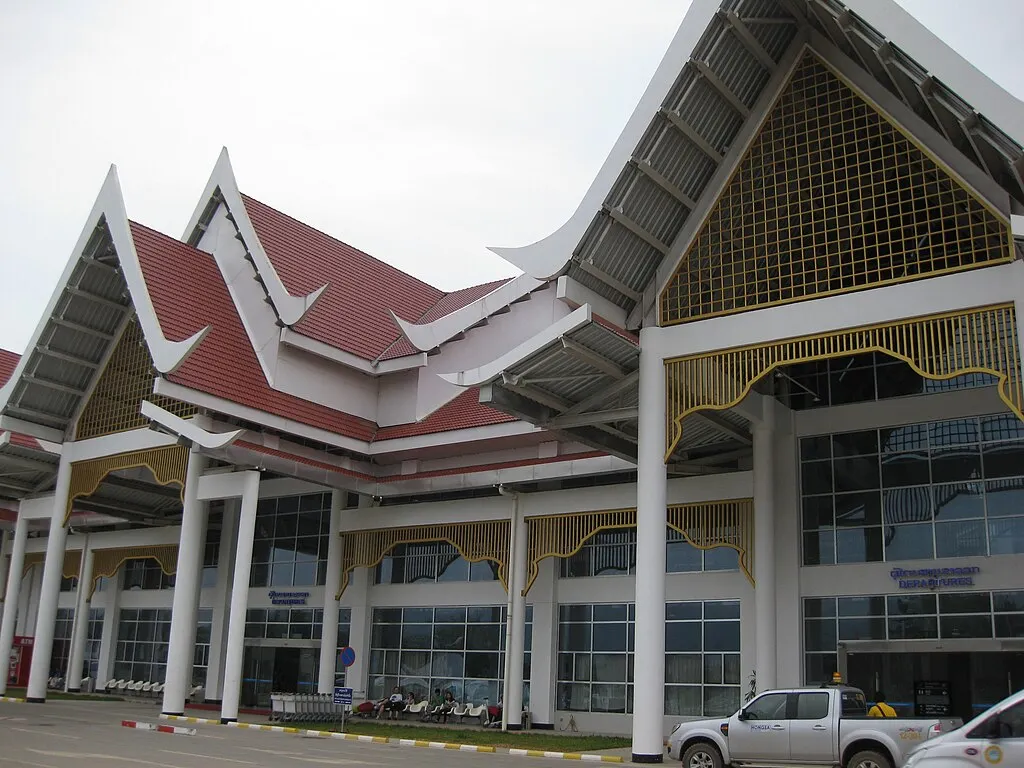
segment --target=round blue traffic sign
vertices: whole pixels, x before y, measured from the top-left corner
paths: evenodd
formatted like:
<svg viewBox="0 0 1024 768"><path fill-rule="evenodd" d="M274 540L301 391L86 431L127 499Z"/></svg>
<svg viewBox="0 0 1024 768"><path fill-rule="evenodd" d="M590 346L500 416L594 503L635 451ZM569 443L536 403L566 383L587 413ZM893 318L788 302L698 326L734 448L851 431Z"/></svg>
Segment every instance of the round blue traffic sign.
<svg viewBox="0 0 1024 768"><path fill-rule="evenodd" d="M353 648L346 646L339 653L339 660L342 666L349 667L355 663L356 655Z"/></svg>

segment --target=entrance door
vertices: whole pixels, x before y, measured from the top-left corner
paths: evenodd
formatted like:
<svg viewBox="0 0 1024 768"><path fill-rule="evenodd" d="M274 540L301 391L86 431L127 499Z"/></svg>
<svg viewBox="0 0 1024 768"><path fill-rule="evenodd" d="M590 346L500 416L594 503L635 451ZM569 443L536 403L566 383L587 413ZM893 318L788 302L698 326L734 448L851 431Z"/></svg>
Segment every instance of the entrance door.
<svg viewBox="0 0 1024 768"><path fill-rule="evenodd" d="M245 646L243 657L243 675L240 702L243 707L266 707L270 705L270 694L273 689L274 659L274 653L277 649L258 646Z"/></svg>
<svg viewBox="0 0 1024 768"><path fill-rule="evenodd" d="M283 693L297 693L300 673L300 656L303 649L287 647L273 648L274 653L272 678L273 682L273 691Z"/></svg>

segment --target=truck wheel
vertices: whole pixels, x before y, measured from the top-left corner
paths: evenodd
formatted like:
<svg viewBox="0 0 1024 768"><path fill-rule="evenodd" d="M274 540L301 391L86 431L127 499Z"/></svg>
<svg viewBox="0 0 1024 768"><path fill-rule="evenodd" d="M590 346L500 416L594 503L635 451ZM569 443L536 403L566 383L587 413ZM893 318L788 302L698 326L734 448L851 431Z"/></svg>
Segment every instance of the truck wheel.
<svg viewBox="0 0 1024 768"><path fill-rule="evenodd" d="M846 768L893 768L890 760L885 756L875 751L868 751L857 752L849 761L846 765Z"/></svg>
<svg viewBox="0 0 1024 768"><path fill-rule="evenodd" d="M692 745L684 752L682 759L682 764L683 768L723 768L722 756L714 745L704 742L700 742Z"/></svg>

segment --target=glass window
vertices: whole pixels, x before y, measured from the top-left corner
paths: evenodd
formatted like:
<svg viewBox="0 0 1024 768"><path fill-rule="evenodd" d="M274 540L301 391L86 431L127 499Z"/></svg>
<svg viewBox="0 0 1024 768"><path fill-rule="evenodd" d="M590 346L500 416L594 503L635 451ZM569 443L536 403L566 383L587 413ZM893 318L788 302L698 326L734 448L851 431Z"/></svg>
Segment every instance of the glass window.
<svg viewBox="0 0 1024 768"><path fill-rule="evenodd" d="M396 685L420 698L428 697L434 689L451 690L458 702L475 704L497 703L502 693L504 662L503 646L505 610L502 606L476 606L471 607L405 608L375 608L372 617L368 699L382 698ZM527 605L524 670L529 670L532 629L532 608ZM527 674L524 681L524 702L528 704L529 687ZM350 614L345 616L347 637ZM560 657L559 664L564 666L565 660Z"/></svg>
<svg viewBox="0 0 1024 768"><path fill-rule="evenodd" d="M471 563L461 556L455 546L445 541L436 541L421 543L396 545L374 571L374 584L402 584L432 582L498 581L498 564L487 561Z"/></svg>
<svg viewBox="0 0 1024 768"><path fill-rule="evenodd" d="M750 720L775 720L786 719L786 711L788 695L784 693L770 693L758 697L746 706L744 711Z"/></svg>
<svg viewBox="0 0 1024 768"><path fill-rule="evenodd" d="M326 562L328 545L331 493L316 493L301 496L261 499L258 505L250 578L250 587L290 587L324 585L326 578Z"/></svg>
<svg viewBox="0 0 1024 768"><path fill-rule="evenodd" d="M164 682L167 658L171 613L170 609L145 609L141 610L122 610L120 614L117 642L115 648L114 677L147 682ZM200 608L197 612L196 642L193 658L192 685L205 685L212 620L212 609ZM102 627L97 631L102 634Z"/></svg>
<svg viewBox="0 0 1024 768"><path fill-rule="evenodd" d="M1014 418L1001 415L933 422L851 433L804 438L801 442L801 506L803 565L912 560L1024 553L1024 424L1016 424Z"/></svg>
<svg viewBox="0 0 1024 768"><path fill-rule="evenodd" d="M801 720L819 720L828 716L829 708L829 693L799 693L797 697L796 715L794 719Z"/></svg>

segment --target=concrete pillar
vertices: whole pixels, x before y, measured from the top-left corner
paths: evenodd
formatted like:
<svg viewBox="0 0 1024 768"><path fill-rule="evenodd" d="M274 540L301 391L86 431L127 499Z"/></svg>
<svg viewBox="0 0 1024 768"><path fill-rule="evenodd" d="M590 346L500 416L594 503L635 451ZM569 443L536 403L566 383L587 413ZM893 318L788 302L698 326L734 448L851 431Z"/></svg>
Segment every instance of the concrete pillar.
<svg viewBox="0 0 1024 768"><path fill-rule="evenodd" d="M634 708L632 722L632 758L633 762L660 763L663 759L663 740L665 657L665 586L667 511L667 475L664 455L666 438L665 415L666 391L663 359L653 337L659 328L643 328L641 335L638 432L637 529L637 560L635 582L635 658L645 660L634 667Z"/></svg>
<svg viewBox="0 0 1024 768"><path fill-rule="evenodd" d="M244 649L244 636L251 567L253 542L257 507L259 498L260 475L258 471L246 471L240 511L235 561L231 594L221 711L221 723L237 722Z"/></svg>
<svg viewBox="0 0 1024 768"><path fill-rule="evenodd" d="M339 603L337 596L341 581L341 568L343 543L340 534L342 519L342 510L345 504L346 492L335 489L332 494L326 578L324 590L324 599L321 646L320 650L318 688L320 694L332 693L337 671L337 631L339 616Z"/></svg>
<svg viewBox="0 0 1024 768"><path fill-rule="evenodd" d="M776 568L774 490L774 403L766 401L763 420L753 428L753 454L754 516L755 522L754 559L756 644L756 677L758 691L776 688L777 681Z"/></svg>
<svg viewBox="0 0 1024 768"><path fill-rule="evenodd" d="M0 624L0 662L3 666L0 670L0 696L6 692L8 672L7 661L10 657L16 627L19 599L21 589L25 550L27 539L28 519L19 513L12 541L9 571L6 586L2 617Z"/></svg>
<svg viewBox="0 0 1024 768"><path fill-rule="evenodd" d="M197 499L199 482L206 465L206 459L193 448L189 454L187 466L175 583L172 601L172 612L162 709L163 714L183 715L186 698L191 689L199 590L201 582L208 504Z"/></svg>
<svg viewBox="0 0 1024 768"><path fill-rule="evenodd" d="M5 551L9 538L9 536L6 529L0 529L0 595L5 595L8 574L8 570L6 562Z"/></svg>
<svg viewBox="0 0 1024 768"><path fill-rule="evenodd" d="M521 500L517 496L513 500L512 525L512 534L515 538L513 548L514 556L509 577L509 586L511 597L511 611L507 619L510 625L510 641L506 649L509 664L506 689L503 700L503 716L508 730L522 730L522 720L523 658L525 641L525 598L522 593L525 588L527 563L527 526L519 506Z"/></svg>
<svg viewBox="0 0 1024 768"><path fill-rule="evenodd" d="M36 624L32 657L26 698L29 703L44 703L46 697L63 565L68 530L65 521L69 498L71 475L71 462L62 455L59 465L53 502Z"/></svg>
<svg viewBox="0 0 1024 768"><path fill-rule="evenodd" d="M222 521L218 555L217 578L214 590L209 661L205 686L205 701L213 703L221 703L227 631L230 606L231 589L240 503L238 499L229 499L224 501L224 511Z"/></svg>
<svg viewBox="0 0 1024 768"><path fill-rule="evenodd" d="M553 730L555 722L554 690L557 671L556 663L557 655L558 607L556 593L558 558L546 558L539 563L538 576L528 594L533 606L530 697L531 729Z"/></svg>
<svg viewBox="0 0 1024 768"><path fill-rule="evenodd" d="M109 580L103 593L104 599L104 614L97 674L97 690L112 679L113 666L116 658L116 646L124 572L123 566Z"/></svg>
<svg viewBox="0 0 1024 768"><path fill-rule="evenodd" d="M368 591L372 578L372 570L367 568L356 568L350 575L350 580L343 597L343 603L351 609L350 632L350 645L356 652L355 663L345 670L346 687L352 687L354 700L364 699L367 694L369 649L371 626L370 608L368 604ZM359 495L358 509L369 508L372 504L372 497L365 495Z"/></svg>
<svg viewBox="0 0 1024 768"><path fill-rule="evenodd" d="M77 585L75 610L73 620L71 650L65 678L67 692L80 692L81 688L83 663L89 624L90 595L92 584L94 553L89 544L89 536L85 535Z"/></svg>

